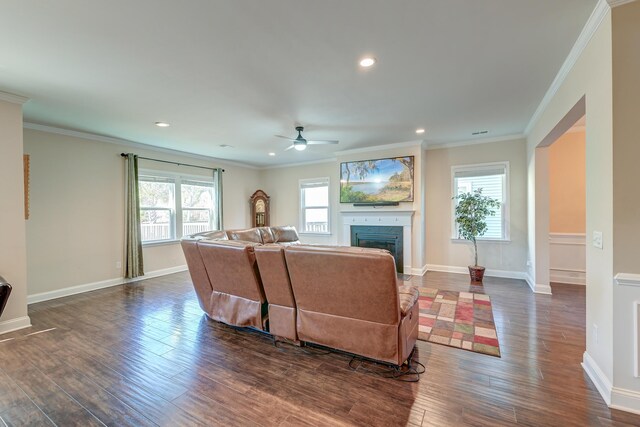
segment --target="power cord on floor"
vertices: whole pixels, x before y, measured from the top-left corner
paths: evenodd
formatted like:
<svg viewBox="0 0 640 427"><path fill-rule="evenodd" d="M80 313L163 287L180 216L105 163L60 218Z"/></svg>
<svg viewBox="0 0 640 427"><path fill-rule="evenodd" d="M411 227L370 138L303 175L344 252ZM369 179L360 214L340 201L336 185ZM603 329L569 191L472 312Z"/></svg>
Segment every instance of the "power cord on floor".
<svg viewBox="0 0 640 427"><path fill-rule="evenodd" d="M353 356L349 363L349 368L355 371L359 369L365 373L404 382L417 382L420 380L420 376L426 371L426 367L420 362L413 359L415 348L405 363L400 366L388 365L368 360L358 356ZM374 364L383 369L373 370L366 366L365 363ZM354 361L359 363L354 365Z"/></svg>
<svg viewBox="0 0 640 427"><path fill-rule="evenodd" d="M420 362L414 359L415 353L415 348L404 364L399 366L391 365L378 362L359 356L346 353L352 357L348 364L351 370L404 382L418 382L422 374L426 371L426 367ZM300 350L309 355L327 355L332 353L345 355L344 352L334 349L323 349L303 343L301 345L285 340L278 340L274 338L273 344L277 348L283 348L282 344ZM374 365L382 369L372 369L367 365Z"/></svg>

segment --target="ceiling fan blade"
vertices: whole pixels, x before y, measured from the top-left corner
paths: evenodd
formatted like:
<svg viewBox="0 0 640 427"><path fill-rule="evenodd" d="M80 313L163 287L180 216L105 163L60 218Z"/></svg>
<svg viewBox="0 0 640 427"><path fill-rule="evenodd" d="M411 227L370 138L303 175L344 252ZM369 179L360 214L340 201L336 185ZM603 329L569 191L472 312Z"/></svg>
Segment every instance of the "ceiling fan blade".
<svg viewBox="0 0 640 427"><path fill-rule="evenodd" d="M320 145L333 144L337 144L340 142L336 140L308 140L307 143L313 145Z"/></svg>
<svg viewBox="0 0 640 427"><path fill-rule="evenodd" d="M293 144L291 145L284 150L285 151L287 151L294 148L294 145Z"/></svg>
<svg viewBox="0 0 640 427"><path fill-rule="evenodd" d="M295 141L295 139L292 139L292 138L280 135L274 135L274 136L285 139L291 141Z"/></svg>

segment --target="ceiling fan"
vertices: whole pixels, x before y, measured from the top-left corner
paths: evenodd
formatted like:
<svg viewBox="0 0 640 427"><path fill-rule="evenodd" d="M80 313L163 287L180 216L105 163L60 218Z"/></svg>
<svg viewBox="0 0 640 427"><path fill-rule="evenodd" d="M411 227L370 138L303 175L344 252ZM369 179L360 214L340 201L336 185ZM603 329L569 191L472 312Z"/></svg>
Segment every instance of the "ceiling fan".
<svg viewBox="0 0 640 427"><path fill-rule="evenodd" d="M294 143L284 150L286 151L294 148L299 151L302 151L306 149L307 145L320 145L333 144L337 144L340 142L337 140L307 140L302 137L301 133L305 128L302 126L298 126L294 129L299 132L297 138L293 139L285 136L279 135L274 136L288 140Z"/></svg>

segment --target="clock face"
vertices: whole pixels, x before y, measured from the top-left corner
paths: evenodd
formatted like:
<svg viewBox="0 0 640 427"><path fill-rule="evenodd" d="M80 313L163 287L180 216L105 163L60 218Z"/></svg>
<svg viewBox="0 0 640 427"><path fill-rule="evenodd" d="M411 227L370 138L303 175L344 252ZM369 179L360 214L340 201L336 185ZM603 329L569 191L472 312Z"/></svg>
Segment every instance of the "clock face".
<svg viewBox="0 0 640 427"><path fill-rule="evenodd" d="M255 209L257 213L264 213L265 211L265 204L264 200L260 199L259 198L256 202Z"/></svg>

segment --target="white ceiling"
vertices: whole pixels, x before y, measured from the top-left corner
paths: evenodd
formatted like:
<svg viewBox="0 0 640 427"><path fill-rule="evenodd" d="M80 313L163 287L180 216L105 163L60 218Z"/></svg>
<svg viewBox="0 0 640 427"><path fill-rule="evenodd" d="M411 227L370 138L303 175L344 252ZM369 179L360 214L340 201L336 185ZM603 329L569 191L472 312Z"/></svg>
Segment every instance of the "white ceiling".
<svg viewBox="0 0 640 427"><path fill-rule="evenodd" d="M596 4L596 0L229 0L193 0L181 2L170 0L63 0L35 2L0 0L0 89L31 98L24 107L25 121L105 135L152 145L259 165L270 165L332 158L336 146L313 146L304 152L286 151L287 141L273 137L274 133L295 136L294 124L305 125L307 139L340 139L337 151L420 139L438 144L471 139L473 131L488 130L489 138L522 133ZM379 61L372 69L360 70L356 62L365 54L373 54ZM157 121L168 121L172 126L164 129L152 125ZM420 138L414 132L418 126L428 129ZM234 148L220 148L219 144L230 144Z"/></svg>

